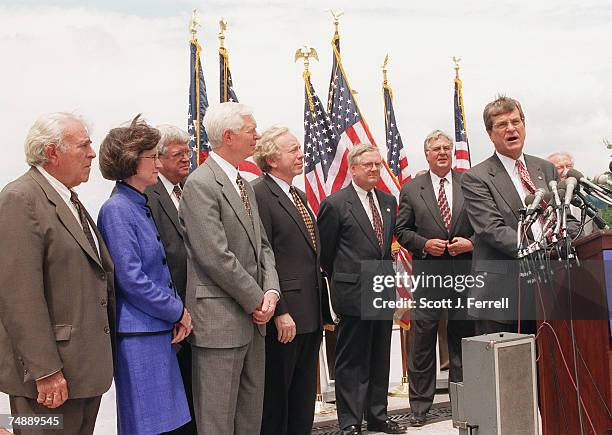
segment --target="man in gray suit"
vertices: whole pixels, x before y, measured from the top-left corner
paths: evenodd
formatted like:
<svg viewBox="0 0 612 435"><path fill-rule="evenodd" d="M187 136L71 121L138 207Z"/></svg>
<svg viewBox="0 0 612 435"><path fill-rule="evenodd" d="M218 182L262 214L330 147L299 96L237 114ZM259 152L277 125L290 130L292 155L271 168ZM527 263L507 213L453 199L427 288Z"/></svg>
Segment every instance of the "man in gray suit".
<svg viewBox="0 0 612 435"><path fill-rule="evenodd" d="M204 123L212 149L209 158L189 176L182 194L179 210L179 216L188 256L186 301L193 320L193 332L190 337L193 356L193 389L196 418L199 433L204 435L259 434L263 406L266 324L274 313L280 295L274 257L260 218L253 188L239 175L237 167L243 160L252 155L259 136L251 110L241 104L228 102L207 108Z"/></svg>
<svg viewBox="0 0 612 435"><path fill-rule="evenodd" d="M11 414L28 414L63 415L63 433L77 435L93 433L102 394L110 388L113 374L112 341L115 311L112 261L95 224L72 189L88 180L92 161L96 155L92 147L87 128L81 119L69 113L53 113L39 118L30 129L26 141L26 160L31 167L28 172L6 186L0 194L0 223L3 233L0 250L0 390L9 394ZM16 434L58 433L54 430L45 430L15 429Z"/></svg>
<svg viewBox="0 0 612 435"><path fill-rule="evenodd" d="M176 290L184 303L185 299L187 273L187 255L178 219L178 209L182 191L182 185L190 170L190 158L192 152L188 146L189 138L188 133L172 125L160 125L156 127L161 135L157 148L162 167L159 171L158 182L146 188L148 204L155 222L164 247L167 262ZM191 345L186 341L182 341L179 346L177 357L191 416L191 421L169 433L177 435L197 434L192 395Z"/></svg>
<svg viewBox="0 0 612 435"><path fill-rule="evenodd" d="M493 301L508 298L509 305L507 309L480 309L474 306L468 309L468 315L477 319L475 326L477 334L501 332L515 332L520 328L521 333L535 333L535 301L534 294L519 277L517 242L518 210L524 206L524 198L538 188L546 189L550 180L560 180L553 164L540 158L524 154L523 150L525 138L525 117L519 101L501 95L485 107L483 115L486 130L495 148L494 155L467 171L461 179L467 213L475 233L472 266L473 273L484 278L484 285L471 287L469 296L481 301ZM568 230L574 237L578 229L577 222L573 217L568 216ZM538 238L542 230L538 221L532 226L533 236Z"/></svg>

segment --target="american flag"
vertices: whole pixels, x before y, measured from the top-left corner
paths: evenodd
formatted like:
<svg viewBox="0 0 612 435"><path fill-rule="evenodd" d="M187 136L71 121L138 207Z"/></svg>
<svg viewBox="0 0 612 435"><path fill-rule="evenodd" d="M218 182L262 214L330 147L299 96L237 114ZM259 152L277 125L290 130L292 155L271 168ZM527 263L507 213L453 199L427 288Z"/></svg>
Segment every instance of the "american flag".
<svg viewBox="0 0 612 435"><path fill-rule="evenodd" d="M332 124L341 136L340 144L346 143L346 148L350 149L354 144L367 143L377 146L367 124L362 116L352 92L342 65L339 48L339 37L335 34L332 40L333 56L333 67L329 95L332 99L328 101L328 111ZM380 180L376 188L391 194L399 200L400 185L387 164L383 162ZM346 158L343 162L337 162L341 166L347 166ZM350 180L343 180L342 186L347 185ZM346 170L346 176L350 179L350 173Z"/></svg>
<svg viewBox="0 0 612 435"><path fill-rule="evenodd" d="M454 90L454 107L455 129L455 165L454 169L459 170L468 170L471 166L471 160L469 146L466 129L465 114L462 92L462 83L457 74L454 81L455 85Z"/></svg>
<svg viewBox="0 0 612 435"><path fill-rule="evenodd" d="M393 96L391 88L385 81L383 84L384 107L385 113L386 144L387 148L387 163L395 176L401 185L411 180L411 176L407 158L400 134L398 129L393 106Z"/></svg>
<svg viewBox="0 0 612 435"><path fill-rule="evenodd" d="M207 135L202 122L208 103L205 83L200 58L201 47L195 37L190 42L190 75L189 96L188 119L188 131L190 135L189 146L193 151L190 163L190 171L195 170L208 156L210 150L210 146Z"/></svg>
<svg viewBox="0 0 612 435"><path fill-rule="evenodd" d="M229 65L229 57L228 52L225 47L219 47L220 77L220 102L239 102L234 90L231 73ZM247 181L251 181L260 175L261 175L261 172L250 156L248 159L241 162L238 168L240 170L241 174Z"/></svg>
<svg viewBox="0 0 612 435"><path fill-rule="evenodd" d="M310 80L310 74L307 70L304 74L305 93L304 128L305 133L304 142L304 166L305 188L308 203L316 215L321 202L325 197L347 185L350 179L346 157L348 153L348 142L342 139L340 134L336 130L321 101L315 92Z"/></svg>

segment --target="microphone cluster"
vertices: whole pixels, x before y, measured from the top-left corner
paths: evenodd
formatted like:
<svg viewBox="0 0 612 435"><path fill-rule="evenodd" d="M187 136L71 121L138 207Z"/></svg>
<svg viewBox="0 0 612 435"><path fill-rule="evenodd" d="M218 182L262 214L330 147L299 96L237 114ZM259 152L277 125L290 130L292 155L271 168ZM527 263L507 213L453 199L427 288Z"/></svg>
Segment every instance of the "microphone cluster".
<svg viewBox="0 0 612 435"><path fill-rule="evenodd" d="M537 189L533 194L525 197L525 208L519 210L519 223L517 233L517 241L518 257L522 260L521 271L544 282L549 279L548 274L551 252L556 251L558 259L576 260L571 237L568 231L568 218L571 214L570 205L579 208L581 212L580 228L582 229L588 216L599 229L609 228L598 214L598 210L591 202L589 198L595 198L607 204L612 205L612 192L607 185L607 176L597 178L595 183L591 182L578 171L571 168L567 173L566 180L559 182L552 180L548 186L551 191L541 188ZM604 180L606 185L598 185Z"/></svg>

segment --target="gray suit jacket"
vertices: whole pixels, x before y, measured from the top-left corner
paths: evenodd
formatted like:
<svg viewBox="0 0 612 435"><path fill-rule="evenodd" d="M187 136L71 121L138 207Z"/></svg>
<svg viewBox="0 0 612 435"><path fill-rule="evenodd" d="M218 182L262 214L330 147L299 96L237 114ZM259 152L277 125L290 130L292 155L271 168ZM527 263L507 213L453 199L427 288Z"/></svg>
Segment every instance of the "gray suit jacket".
<svg viewBox="0 0 612 435"><path fill-rule="evenodd" d="M229 178L213 159L209 158L188 177L180 202L179 219L188 255L186 304L193 318L193 332L190 336L191 343L196 346L216 348L230 348L244 346L251 341L254 328L251 313L261 304L265 292L269 290L280 291L273 253L260 220L255 195L251 186L245 182L253 217L251 221L237 192ZM259 334L265 335L265 325L258 325Z"/></svg>
<svg viewBox="0 0 612 435"><path fill-rule="evenodd" d="M517 229L519 216L518 210L524 206L514 185L499 158L495 154L467 171L462 178L462 187L468 216L475 233L475 239L472 261L473 273L485 276L485 284L481 287L473 286L469 295L483 301L509 297L510 306L508 310L488 310L472 308L467 312L473 317L508 322L517 319L518 262L514 261L517 257ZM554 179L559 180L554 166L548 161L524 154L526 166L532 180L536 187L548 190L548 182ZM533 297L521 297L521 311L528 314L533 308L534 302ZM568 217L568 230L574 236L577 231L577 223L574 218ZM523 284L523 296L526 288Z"/></svg>
<svg viewBox="0 0 612 435"><path fill-rule="evenodd" d="M0 390L11 395L37 398L35 380L62 369L72 399L100 396L110 388L113 374L112 340L115 314L113 266L110 256L93 220L87 216L91 228L99 244L100 258L89 243L81 226L62 198L37 169L31 168L28 172L5 187L0 194L0 227L3 235L0 239L0 378Z"/></svg>

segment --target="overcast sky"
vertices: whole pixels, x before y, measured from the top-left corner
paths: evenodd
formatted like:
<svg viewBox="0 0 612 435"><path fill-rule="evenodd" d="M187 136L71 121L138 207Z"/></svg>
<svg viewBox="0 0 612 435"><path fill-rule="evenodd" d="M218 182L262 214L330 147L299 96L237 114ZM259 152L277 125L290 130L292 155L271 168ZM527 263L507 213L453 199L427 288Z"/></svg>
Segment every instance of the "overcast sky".
<svg viewBox="0 0 612 435"><path fill-rule="evenodd" d="M95 150L108 130L141 112L151 124L168 123L186 127L189 71L188 24L192 8L199 8L202 26L197 36L203 46L202 60L210 102L219 101L218 48L218 21L223 15L229 23L226 40L235 87L239 100L253 107L260 130L274 124L286 125L303 139L303 65L292 61L296 49L306 42L317 49L321 62L312 62L312 82L325 102L330 77L332 20L327 8L345 11L340 27L343 62L351 87L358 91L358 104L379 145L385 144L380 64L389 52L389 81L394 91L397 120L413 173L425 167L421 141L435 127L453 133L453 56L460 56L468 136L474 163L491 155L492 148L482 124L482 108L500 92L521 100L526 116L527 137L525 151L543 157L556 150L568 150L576 156L576 167L589 176L606 171L610 158L602 138L612 139L612 54L610 47L612 20L612 2L599 0L479 1L402 2L376 1L219 1L199 2L176 0L118 1L24 0L0 2L1 98L0 187L26 171L22 146L27 131L37 115L52 111L76 111L90 121ZM101 177L96 163L89 182L79 187L80 196L94 217L113 186Z"/></svg>

